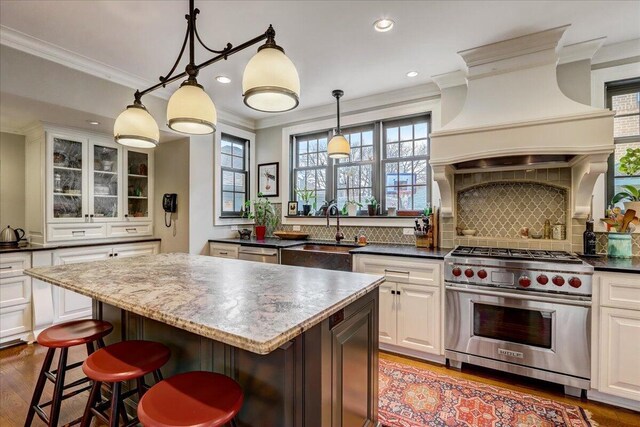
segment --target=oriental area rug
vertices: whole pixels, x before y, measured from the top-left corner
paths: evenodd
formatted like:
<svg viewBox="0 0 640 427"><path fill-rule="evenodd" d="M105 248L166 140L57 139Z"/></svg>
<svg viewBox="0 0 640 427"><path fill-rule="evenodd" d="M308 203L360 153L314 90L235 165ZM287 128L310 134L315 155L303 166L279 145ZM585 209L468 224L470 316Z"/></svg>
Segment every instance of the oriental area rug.
<svg viewBox="0 0 640 427"><path fill-rule="evenodd" d="M421 426L448 427L526 427L530 426L543 427L595 427L598 425L590 420L589 414L578 406L562 403L536 396L476 382L457 378L386 360L381 358L379 372L379 420L386 427L417 427Z"/></svg>

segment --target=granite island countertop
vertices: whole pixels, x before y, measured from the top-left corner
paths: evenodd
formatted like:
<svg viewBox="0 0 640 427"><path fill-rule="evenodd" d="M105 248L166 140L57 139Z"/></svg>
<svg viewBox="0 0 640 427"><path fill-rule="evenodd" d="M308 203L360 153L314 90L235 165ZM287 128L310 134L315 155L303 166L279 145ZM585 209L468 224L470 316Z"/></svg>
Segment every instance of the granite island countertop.
<svg viewBox="0 0 640 427"><path fill-rule="evenodd" d="M57 286L79 293L124 310L165 323L220 342L259 354L267 354L378 287L385 280L382 276L296 267L186 254L159 254L126 259L115 259L91 262L90 268L84 263L28 269L25 274Z"/></svg>

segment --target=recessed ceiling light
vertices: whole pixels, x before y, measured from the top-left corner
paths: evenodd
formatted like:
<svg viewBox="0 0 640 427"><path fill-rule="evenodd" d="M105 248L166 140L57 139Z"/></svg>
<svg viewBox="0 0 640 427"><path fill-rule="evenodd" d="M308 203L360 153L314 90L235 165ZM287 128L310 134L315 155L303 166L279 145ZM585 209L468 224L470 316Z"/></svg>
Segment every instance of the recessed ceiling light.
<svg viewBox="0 0 640 427"><path fill-rule="evenodd" d="M222 76L217 76L216 79L219 83L226 84L230 83L231 81L231 79L229 77L220 75Z"/></svg>
<svg viewBox="0 0 640 427"><path fill-rule="evenodd" d="M417 71L411 71L407 72L406 76L409 77L415 77L419 74L418 73Z"/></svg>
<svg viewBox="0 0 640 427"><path fill-rule="evenodd" d="M390 19L385 18L375 21L373 25L376 31L381 32L386 32L392 29L394 25L394 21Z"/></svg>
<svg viewBox="0 0 640 427"><path fill-rule="evenodd" d="M86 121L88 124L95 125L99 125L100 123L100 122L92 120L88 120Z"/></svg>

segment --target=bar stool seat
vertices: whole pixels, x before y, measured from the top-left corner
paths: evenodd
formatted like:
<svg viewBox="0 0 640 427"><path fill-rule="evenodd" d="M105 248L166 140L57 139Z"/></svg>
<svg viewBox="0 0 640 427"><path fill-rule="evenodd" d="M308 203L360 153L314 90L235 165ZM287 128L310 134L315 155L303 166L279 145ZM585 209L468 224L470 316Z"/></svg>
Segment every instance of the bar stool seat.
<svg viewBox="0 0 640 427"><path fill-rule="evenodd" d="M222 374L200 371L196 371L177 375L156 384L144 394L138 405L138 417L141 423L146 426L165 427L190 426L196 427L210 427L221 426L230 422L235 426L235 416L240 411L244 397L241 387L232 379Z"/></svg>
<svg viewBox="0 0 640 427"><path fill-rule="evenodd" d="M113 330L113 326L107 322L98 320L89 319L85 320L80 320L72 321L52 326L46 329L39 334L37 340L38 344L50 348L64 348L93 342L107 335Z"/></svg>
<svg viewBox="0 0 640 427"><path fill-rule="evenodd" d="M170 359L170 349L164 345L156 342L136 340L120 342L106 347L94 353L87 358L83 366L83 371L88 377L95 381L114 383L138 378L161 368Z"/></svg>

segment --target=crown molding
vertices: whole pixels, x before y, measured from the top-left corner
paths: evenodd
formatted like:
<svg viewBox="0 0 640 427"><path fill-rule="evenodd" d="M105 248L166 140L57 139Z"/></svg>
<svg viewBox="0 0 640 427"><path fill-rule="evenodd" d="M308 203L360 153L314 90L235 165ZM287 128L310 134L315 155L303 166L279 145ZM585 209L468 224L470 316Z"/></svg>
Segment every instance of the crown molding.
<svg viewBox="0 0 640 427"><path fill-rule="evenodd" d="M0 126L0 133L6 133L20 135L25 135L24 131L20 128L9 127L5 126Z"/></svg>
<svg viewBox="0 0 640 427"><path fill-rule="evenodd" d="M622 60L628 58L636 57L640 56L640 39L633 39L622 42L607 45L602 47L594 56L592 61L592 65Z"/></svg>
<svg viewBox="0 0 640 427"><path fill-rule="evenodd" d="M461 70L457 70L451 72L435 75L431 77L441 90L444 89L462 85L466 85L466 73Z"/></svg>
<svg viewBox="0 0 640 427"><path fill-rule="evenodd" d="M604 43L607 37L602 37L582 42L564 46L560 49L559 56L559 64L564 64L582 60L591 60Z"/></svg>
<svg viewBox="0 0 640 427"><path fill-rule="evenodd" d="M420 85L348 100L341 100L340 104L341 108L341 114L347 114L369 110L414 101L424 100L435 96L439 96L440 92L437 86L433 82ZM277 126L289 125L310 120L316 120L335 116L335 103L330 103L322 106L314 107L302 110L296 110L291 113L255 120L255 129L262 129Z"/></svg>

